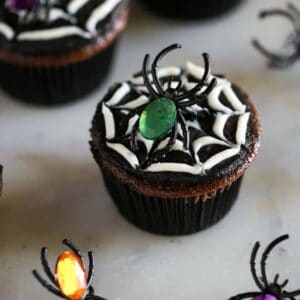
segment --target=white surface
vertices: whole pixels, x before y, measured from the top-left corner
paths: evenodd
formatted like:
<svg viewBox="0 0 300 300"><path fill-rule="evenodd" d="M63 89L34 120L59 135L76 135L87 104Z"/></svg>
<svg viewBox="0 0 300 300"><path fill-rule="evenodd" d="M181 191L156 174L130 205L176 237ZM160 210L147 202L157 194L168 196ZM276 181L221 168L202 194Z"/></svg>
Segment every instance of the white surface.
<svg viewBox="0 0 300 300"><path fill-rule="evenodd" d="M0 152L1 162L4 166L4 194L0 201L0 299L25 300L56 299L34 281L30 273L32 268L41 269L39 258L40 248L46 244L49 248L49 255L52 265L63 248L60 242L65 236L72 240L85 252L91 249L95 251L96 271L94 284L97 294L112 299L164 299L175 300L188 299L225 300L233 294L255 289L249 270L248 262L252 244L258 239L266 243L282 233L290 233L292 238L273 253L269 268L271 274L281 269L282 279L290 277L289 289L299 288L300 205L299 201L300 149L300 113L299 64L287 71L270 71L265 66L265 60L249 45L250 37L270 34L264 41L267 45L274 46L282 41L289 27L285 20L279 19L258 22L256 16L260 7L283 5L283 0L252 0L228 17L202 23L185 23L171 22L153 16L137 8L133 9L129 27L122 40L113 72L102 89L85 101L66 107L51 109L43 109L19 104L1 93L0 128L1 143ZM172 56L167 62L183 63L187 59L197 62L201 60L201 52L210 51L214 71L226 73L232 80L237 82L252 95L259 109L264 129L263 148L258 158L247 174L239 200L228 216L219 224L204 232L187 237L163 237L149 234L136 229L120 216L104 189L99 171L90 154L88 143L90 122L97 103L109 85L114 81L124 79L140 68L143 56L149 50L153 55L164 46L174 42L181 42L185 47Z"/></svg>

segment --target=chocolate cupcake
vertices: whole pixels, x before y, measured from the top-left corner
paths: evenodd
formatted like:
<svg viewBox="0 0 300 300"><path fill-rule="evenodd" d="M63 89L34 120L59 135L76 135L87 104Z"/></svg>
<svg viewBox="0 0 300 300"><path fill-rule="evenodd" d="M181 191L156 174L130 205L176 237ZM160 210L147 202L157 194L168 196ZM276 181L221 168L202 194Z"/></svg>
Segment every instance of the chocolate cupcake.
<svg viewBox="0 0 300 300"><path fill-rule="evenodd" d="M244 173L256 156L260 143L260 126L256 110L252 101L243 90L223 77L211 73L207 54L203 55L205 64L204 68L187 62L186 67L167 67L158 69L158 61L170 51L180 47L179 45L172 45L159 53L148 71L149 55L145 57L142 72L137 74L129 81L114 85L99 104L92 123L91 136L92 134L91 148L95 159L102 171L106 186L120 211L126 218L139 227L152 232L163 234L187 234L199 231L215 223L225 216L237 198Z"/></svg>
<svg viewBox="0 0 300 300"><path fill-rule="evenodd" d="M143 3L152 10L160 14L168 17L184 19L204 19L218 16L224 14L237 6L244 0L211 0L207 1L191 0L168 0L160 1L146 0L142 0Z"/></svg>
<svg viewBox="0 0 300 300"><path fill-rule="evenodd" d="M128 12L128 0L7 0L1 1L0 14L0 86L11 95L17 98L31 103L48 105L66 103L84 96L94 90L105 78L110 68L116 43L120 32L125 28Z"/></svg>

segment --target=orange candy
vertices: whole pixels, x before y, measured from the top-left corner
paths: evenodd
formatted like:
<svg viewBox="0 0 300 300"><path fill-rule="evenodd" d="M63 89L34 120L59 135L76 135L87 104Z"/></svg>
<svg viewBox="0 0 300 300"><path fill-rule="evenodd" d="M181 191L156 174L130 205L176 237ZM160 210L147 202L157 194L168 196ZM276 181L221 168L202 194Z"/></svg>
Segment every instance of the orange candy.
<svg viewBox="0 0 300 300"><path fill-rule="evenodd" d="M71 300L81 300L85 296L87 289L87 278L86 271L83 264L82 260L75 253L68 251L64 251L59 257L57 261L56 267L56 271L57 281L60 288L63 294Z"/></svg>

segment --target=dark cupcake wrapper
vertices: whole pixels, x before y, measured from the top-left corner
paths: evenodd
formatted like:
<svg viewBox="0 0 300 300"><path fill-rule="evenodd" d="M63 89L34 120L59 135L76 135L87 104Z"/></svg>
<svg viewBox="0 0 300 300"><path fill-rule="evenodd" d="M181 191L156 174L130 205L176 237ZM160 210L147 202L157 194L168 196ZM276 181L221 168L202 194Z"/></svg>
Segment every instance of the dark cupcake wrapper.
<svg viewBox="0 0 300 300"><path fill-rule="evenodd" d="M224 217L230 210L237 198L242 180L242 176L230 185L216 191L208 197L204 196L184 198L166 198L150 197L140 194L121 183L117 179L111 175L103 172L104 182L116 205L123 216L136 226L149 232L167 235L181 235L194 233L202 230L214 224Z"/></svg>
<svg viewBox="0 0 300 300"><path fill-rule="evenodd" d="M165 0L161 1L153 0L140 0L143 2L151 9L156 11L161 14L166 16L171 17L187 19L203 19L213 17L224 13L228 11L236 6L244 0L209 0L205 1L193 0Z"/></svg>
<svg viewBox="0 0 300 300"><path fill-rule="evenodd" d="M115 41L109 46L93 56L85 60L82 60L76 63L68 64L60 66L49 66L45 67L39 66L29 66L21 65L0 61L0 87L15 98L24 102L40 105L56 105L63 104L77 100L87 95L97 88L107 76L110 70L117 41Z"/></svg>

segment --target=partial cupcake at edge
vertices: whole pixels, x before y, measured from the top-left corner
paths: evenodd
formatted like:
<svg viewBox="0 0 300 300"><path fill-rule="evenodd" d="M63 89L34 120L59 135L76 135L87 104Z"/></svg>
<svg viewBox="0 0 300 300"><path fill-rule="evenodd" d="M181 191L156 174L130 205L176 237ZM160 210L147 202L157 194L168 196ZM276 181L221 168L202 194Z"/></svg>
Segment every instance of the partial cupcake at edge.
<svg viewBox="0 0 300 300"><path fill-rule="evenodd" d="M126 26L129 9L128 0L89 0L85 1L77 0L7 0L0 3L0 87L17 99L36 104L55 105L69 102L79 99L93 91L106 77L110 69L113 58L114 50L120 34Z"/></svg>
<svg viewBox="0 0 300 300"><path fill-rule="evenodd" d="M206 1L192 0L165 0L161 1L153 0L140 0L144 5L154 12L166 17L171 18L187 20L208 19L220 16L234 9L240 5L245 0L210 0Z"/></svg>
<svg viewBox="0 0 300 300"><path fill-rule="evenodd" d="M185 67L158 67L161 58L181 46L176 44L168 47L158 54L149 69L150 55L145 56L141 72L137 73L128 81L114 84L99 104L92 122L91 137L91 150L102 172L106 186L119 210L129 221L141 228L151 232L170 235L188 234L202 230L217 222L226 215L237 199L244 173L255 157L260 146L261 130L257 112L251 99L245 91L222 76L211 72L208 54L203 54L204 67L188 62Z"/></svg>

